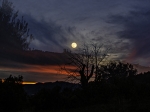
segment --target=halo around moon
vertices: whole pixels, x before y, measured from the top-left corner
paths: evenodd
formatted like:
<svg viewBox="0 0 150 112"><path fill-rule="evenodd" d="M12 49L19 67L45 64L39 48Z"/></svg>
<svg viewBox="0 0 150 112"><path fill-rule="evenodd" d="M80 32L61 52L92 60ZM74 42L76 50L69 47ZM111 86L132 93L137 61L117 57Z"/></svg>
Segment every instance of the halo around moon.
<svg viewBox="0 0 150 112"><path fill-rule="evenodd" d="M76 48L77 47L77 43L73 42L71 45L72 48Z"/></svg>

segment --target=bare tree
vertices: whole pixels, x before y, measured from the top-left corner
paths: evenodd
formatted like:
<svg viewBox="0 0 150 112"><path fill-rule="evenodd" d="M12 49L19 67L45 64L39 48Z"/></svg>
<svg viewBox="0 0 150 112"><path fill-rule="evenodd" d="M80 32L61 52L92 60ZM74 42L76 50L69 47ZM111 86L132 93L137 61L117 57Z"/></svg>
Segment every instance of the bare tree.
<svg viewBox="0 0 150 112"><path fill-rule="evenodd" d="M93 77L93 80L97 81L98 71L98 67L106 60L108 56L108 52L110 49L110 47L107 47L107 49L104 45L94 44L88 44L90 45L85 45L76 52L75 53L69 52L71 51L65 52L65 54L68 58L69 62L68 64L73 66L74 68L74 70L68 70L65 65L62 69L66 71L68 74L68 80L74 81L75 80L80 82L83 88L86 88L87 85L90 79L91 81Z"/></svg>

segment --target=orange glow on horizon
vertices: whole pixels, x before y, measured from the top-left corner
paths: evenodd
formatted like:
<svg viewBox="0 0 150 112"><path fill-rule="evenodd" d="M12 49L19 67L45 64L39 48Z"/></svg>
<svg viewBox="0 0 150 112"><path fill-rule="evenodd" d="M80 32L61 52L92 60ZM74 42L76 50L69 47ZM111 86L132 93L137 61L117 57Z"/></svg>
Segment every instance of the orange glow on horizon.
<svg viewBox="0 0 150 112"><path fill-rule="evenodd" d="M36 84L38 82L24 82L21 84Z"/></svg>

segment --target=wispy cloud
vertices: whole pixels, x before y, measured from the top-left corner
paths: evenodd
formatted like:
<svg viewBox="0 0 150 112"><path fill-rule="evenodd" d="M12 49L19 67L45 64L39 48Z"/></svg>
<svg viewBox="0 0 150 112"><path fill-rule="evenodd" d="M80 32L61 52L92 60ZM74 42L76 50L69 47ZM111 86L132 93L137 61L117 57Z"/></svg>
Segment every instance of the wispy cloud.
<svg viewBox="0 0 150 112"><path fill-rule="evenodd" d="M139 58L146 58L150 56L150 30L149 32L150 28L150 10L149 8L147 9L142 9L131 11L130 11L128 15L114 15L110 17L110 21L109 22L117 25L122 27L122 31L118 31L117 34L119 38L131 40L132 44L130 44L130 51L129 55L128 60L133 61L134 61Z"/></svg>

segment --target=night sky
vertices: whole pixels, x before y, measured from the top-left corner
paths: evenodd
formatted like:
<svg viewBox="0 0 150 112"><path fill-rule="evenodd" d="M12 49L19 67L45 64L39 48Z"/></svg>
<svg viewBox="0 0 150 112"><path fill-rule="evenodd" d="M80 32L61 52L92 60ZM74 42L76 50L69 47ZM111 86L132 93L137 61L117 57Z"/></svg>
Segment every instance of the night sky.
<svg viewBox="0 0 150 112"><path fill-rule="evenodd" d="M63 48L71 49L71 43L76 42L79 47L86 43L94 42L101 44L111 44L114 54L117 55L117 58L127 62L139 64L145 66L150 66L150 22L150 0L8 0L12 2L15 7L14 9L19 11L19 16L24 16L24 19L29 23L30 33L32 33L35 39L30 44L31 49L37 49L45 51L59 52L63 52Z"/></svg>

